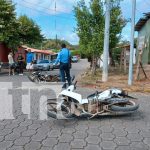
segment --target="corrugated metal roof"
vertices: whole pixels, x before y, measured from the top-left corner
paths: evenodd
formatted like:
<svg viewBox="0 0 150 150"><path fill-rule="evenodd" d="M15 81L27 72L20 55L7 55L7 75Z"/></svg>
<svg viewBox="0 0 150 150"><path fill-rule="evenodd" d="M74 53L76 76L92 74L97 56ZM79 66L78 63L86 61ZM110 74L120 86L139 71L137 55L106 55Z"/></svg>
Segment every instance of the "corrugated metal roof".
<svg viewBox="0 0 150 150"><path fill-rule="evenodd" d="M140 18L136 25L135 26L135 31L140 31L141 29L150 18L150 12L146 13L144 13L144 17Z"/></svg>
<svg viewBox="0 0 150 150"><path fill-rule="evenodd" d="M50 55L55 55L56 53L50 50L41 50L32 48L25 46L23 46L22 45L23 49L24 47L27 52L30 48L31 52L33 52L40 53Z"/></svg>

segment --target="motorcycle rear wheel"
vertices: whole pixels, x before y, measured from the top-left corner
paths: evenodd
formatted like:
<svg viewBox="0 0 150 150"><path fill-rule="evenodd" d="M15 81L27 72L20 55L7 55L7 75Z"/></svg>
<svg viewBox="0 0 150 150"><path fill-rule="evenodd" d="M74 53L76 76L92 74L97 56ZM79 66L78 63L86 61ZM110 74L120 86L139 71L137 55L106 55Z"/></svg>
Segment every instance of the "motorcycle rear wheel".
<svg viewBox="0 0 150 150"><path fill-rule="evenodd" d="M139 104L135 104L137 103L131 100L129 100L128 103L122 103L124 104L121 103L112 105L110 108L111 111L119 111L126 112L131 111L135 111L139 108Z"/></svg>
<svg viewBox="0 0 150 150"><path fill-rule="evenodd" d="M58 111L57 107L59 104L56 100L52 99L49 99L44 105L44 109L48 116L53 118L56 119L58 118L58 115L61 117L61 119L71 118L72 116L72 115L69 108L63 104L61 105L61 109L59 110ZM60 116L60 112L61 112L61 116Z"/></svg>

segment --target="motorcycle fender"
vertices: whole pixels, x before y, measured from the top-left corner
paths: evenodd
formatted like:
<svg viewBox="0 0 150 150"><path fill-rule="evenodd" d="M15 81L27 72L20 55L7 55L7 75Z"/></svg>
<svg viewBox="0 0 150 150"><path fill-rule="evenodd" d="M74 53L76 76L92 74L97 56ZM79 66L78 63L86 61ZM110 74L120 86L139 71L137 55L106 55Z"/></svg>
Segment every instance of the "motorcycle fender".
<svg viewBox="0 0 150 150"><path fill-rule="evenodd" d="M76 93L71 91L63 90L60 94L60 95L64 95L65 96L70 97L76 100L80 103L82 102L82 98L81 94Z"/></svg>

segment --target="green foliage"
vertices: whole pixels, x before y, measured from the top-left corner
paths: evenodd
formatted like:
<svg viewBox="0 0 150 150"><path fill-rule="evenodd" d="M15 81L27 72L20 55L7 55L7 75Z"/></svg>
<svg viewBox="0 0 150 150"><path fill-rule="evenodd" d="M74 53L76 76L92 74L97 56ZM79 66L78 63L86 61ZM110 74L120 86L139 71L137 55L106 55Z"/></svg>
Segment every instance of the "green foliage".
<svg viewBox="0 0 150 150"><path fill-rule="evenodd" d="M99 57L99 55L103 52L104 34L104 26L105 22L104 8L102 0L92 0L90 1L90 5L89 9L86 5L84 0L80 0L77 5L74 9L77 22L77 28L76 30L79 37L80 38L79 45L81 52L81 53L90 59L94 55L95 57ZM122 0L112 0L111 3L111 11L110 34L110 50L111 50L116 47L117 43L120 41L122 29L123 29L127 22L122 16L122 13L120 7L120 1Z"/></svg>
<svg viewBox="0 0 150 150"><path fill-rule="evenodd" d="M21 16L18 19L18 20L20 23L20 39L23 45L24 44L30 44L28 45L39 43L39 42L41 43L43 39L43 35L41 35L41 31L38 25L31 19L30 19L25 15Z"/></svg>
<svg viewBox="0 0 150 150"><path fill-rule="evenodd" d="M102 45L103 41L104 27L103 9L102 5L103 6L100 0L94 0L90 2L90 8L87 7L84 0L80 0L77 5L77 6L74 7L75 14L77 21L77 28L76 30L78 35L80 39L79 44L81 52L88 57L90 57L94 55L98 55L97 56L102 53L103 47Z"/></svg>
<svg viewBox="0 0 150 150"><path fill-rule="evenodd" d="M110 17L111 15L110 24L110 49L115 48L117 44L120 40L121 38L121 34L122 30L125 26L127 22L127 20L122 17L122 13L120 7L121 6L114 6L111 10L111 12Z"/></svg>
<svg viewBox="0 0 150 150"><path fill-rule="evenodd" d="M18 33L19 23L16 18L15 10L15 6L11 4L12 3L5 0L0 0L0 40L1 42L5 42L8 46L14 49L19 43L19 35Z"/></svg>
<svg viewBox="0 0 150 150"><path fill-rule="evenodd" d="M72 56L76 55L80 55L80 50L72 50L71 53Z"/></svg>
<svg viewBox="0 0 150 150"><path fill-rule="evenodd" d="M67 47L68 48L72 50L74 50L78 48L78 46L70 44L70 43L64 40L57 39L57 42L56 39L47 39L41 43L43 44L41 45L42 49L48 49L46 50L51 49L49 50L53 49L56 50L56 51L61 49L62 42L63 43L65 43Z"/></svg>
<svg viewBox="0 0 150 150"><path fill-rule="evenodd" d="M18 46L22 45L23 44L34 44L43 40L43 36L41 35L41 31L39 27L35 24L33 20L29 19L27 16L23 16L19 17L19 19L16 18L15 9L15 5L12 4L12 2L4 0L0 0L0 42L2 42L6 43L8 47L14 50L16 50Z"/></svg>

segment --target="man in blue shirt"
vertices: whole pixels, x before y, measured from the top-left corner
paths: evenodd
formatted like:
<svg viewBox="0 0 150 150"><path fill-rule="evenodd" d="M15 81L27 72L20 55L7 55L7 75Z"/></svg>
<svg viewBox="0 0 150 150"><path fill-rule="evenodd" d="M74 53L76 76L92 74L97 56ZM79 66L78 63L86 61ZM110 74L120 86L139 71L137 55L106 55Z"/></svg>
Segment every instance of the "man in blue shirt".
<svg viewBox="0 0 150 150"><path fill-rule="evenodd" d="M59 62L60 62L60 69L61 81L65 83L65 77L66 75L67 79L69 85L71 84L70 69L70 62L71 64L70 59L71 61L70 57L71 59L71 54L69 50L70 49L67 49L65 44L62 44L61 46L62 48L58 54L56 61L55 65L56 64Z"/></svg>
<svg viewBox="0 0 150 150"><path fill-rule="evenodd" d="M28 52L26 56L26 62L27 64L26 69L29 71L33 69L32 67L32 65L33 67L32 62L34 58L33 53L32 54L31 49L28 49Z"/></svg>

